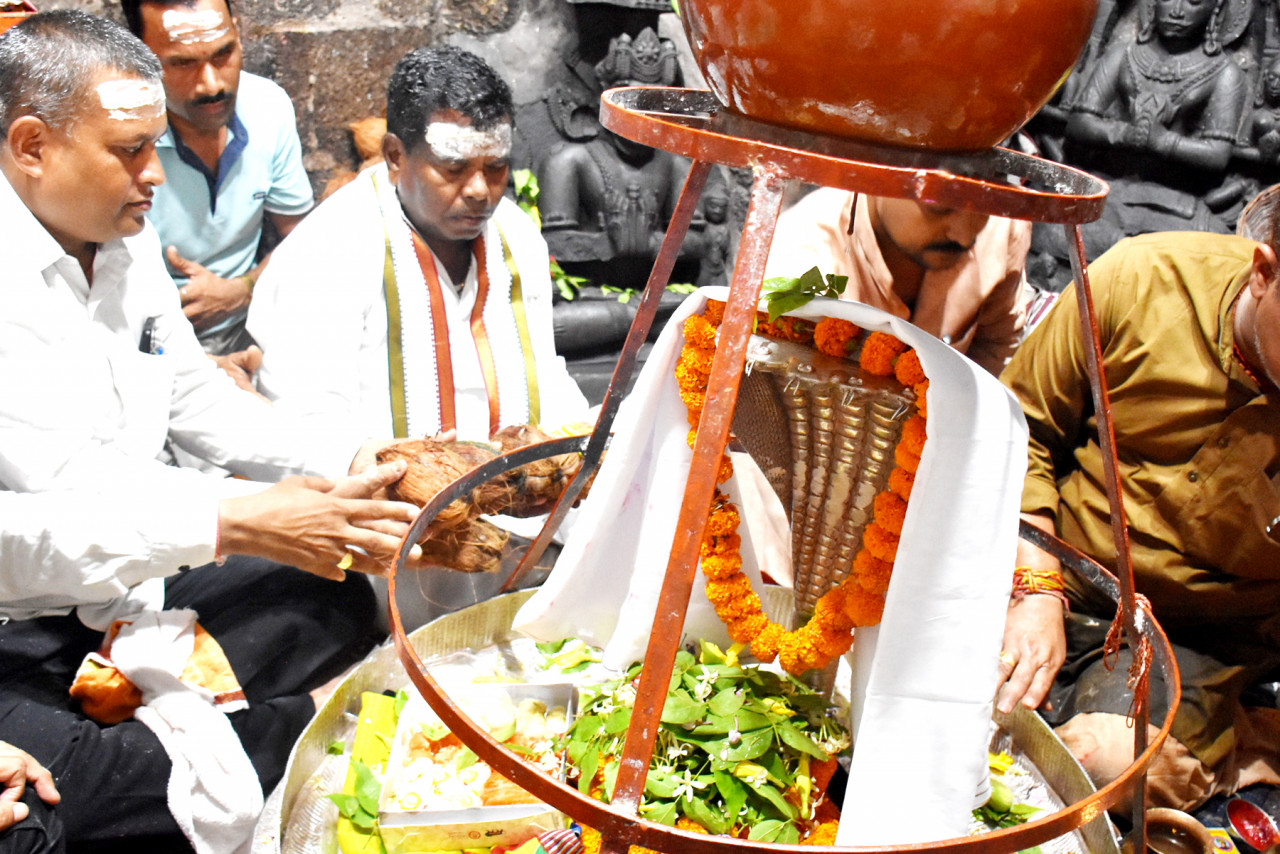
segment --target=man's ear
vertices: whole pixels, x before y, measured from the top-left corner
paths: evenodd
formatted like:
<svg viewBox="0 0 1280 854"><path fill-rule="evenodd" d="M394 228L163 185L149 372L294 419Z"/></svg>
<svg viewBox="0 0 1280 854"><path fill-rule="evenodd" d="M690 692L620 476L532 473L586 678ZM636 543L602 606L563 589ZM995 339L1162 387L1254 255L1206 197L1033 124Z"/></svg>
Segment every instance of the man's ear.
<svg viewBox="0 0 1280 854"><path fill-rule="evenodd" d="M389 132L384 135L381 146L383 157L388 167L389 178L394 183L398 181L399 174L404 168L404 161L407 153L404 144L395 134Z"/></svg>
<svg viewBox="0 0 1280 854"><path fill-rule="evenodd" d="M20 170L34 177L38 177L42 174L46 164L47 150L52 129L41 119L32 115L26 115L18 118L11 124L5 141L8 156Z"/></svg>
<svg viewBox="0 0 1280 854"><path fill-rule="evenodd" d="M1261 299L1270 285L1277 280L1277 276L1280 271L1280 266L1275 249L1271 245L1264 243L1255 247L1252 262L1252 269L1248 285L1251 295L1256 299Z"/></svg>

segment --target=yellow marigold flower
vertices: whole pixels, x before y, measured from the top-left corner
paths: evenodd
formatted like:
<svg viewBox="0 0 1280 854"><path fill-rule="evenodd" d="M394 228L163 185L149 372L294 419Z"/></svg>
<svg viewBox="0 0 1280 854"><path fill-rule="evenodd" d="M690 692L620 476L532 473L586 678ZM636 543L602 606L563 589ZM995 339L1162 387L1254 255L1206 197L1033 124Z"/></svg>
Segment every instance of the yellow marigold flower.
<svg viewBox="0 0 1280 854"><path fill-rule="evenodd" d="M926 440L927 421L924 417L918 414L904 422L901 441L911 453L917 456L921 456Z"/></svg>
<svg viewBox="0 0 1280 854"><path fill-rule="evenodd" d="M683 328L685 341L693 347L710 350L714 350L716 346L716 329L706 318L700 315L693 315L686 320Z"/></svg>
<svg viewBox="0 0 1280 854"><path fill-rule="evenodd" d="M898 467L891 471L888 482L889 487L894 493L898 495L905 501L909 500L914 482L915 477L914 473Z"/></svg>
<svg viewBox="0 0 1280 854"><path fill-rule="evenodd" d="M927 417L927 408L926 404L929 385L929 381L926 379L912 388L916 396L916 400L918 411L921 416Z"/></svg>
<svg viewBox="0 0 1280 854"><path fill-rule="evenodd" d="M689 430L687 437L687 444L692 449L696 442L697 433L696 424L693 429Z"/></svg>
<svg viewBox="0 0 1280 854"><path fill-rule="evenodd" d="M735 532L725 536L714 537L710 536L705 537L700 549L700 556L704 558L714 555L736 555L741 549L741 536Z"/></svg>
<svg viewBox="0 0 1280 854"><path fill-rule="evenodd" d="M891 533L897 535L901 534L908 503L892 491L885 491L878 494L873 501L874 521Z"/></svg>
<svg viewBox="0 0 1280 854"><path fill-rule="evenodd" d="M727 627L731 639L738 643L750 643L771 622L762 613L758 612L753 614L748 614L739 619L730 622Z"/></svg>
<svg viewBox="0 0 1280 854"><path fill-rule="evenodd" d="M868 372L878 376L893 376L893 369L894 359L906 349L906 345L892 335L880 332L872 332L867 337L863 345L859 361L861 367Z"/></svg>
<svg viewBox="0 0 1280 854"><path fill-rule="evenodd" d="M909 349L898 357L894 365L894 375L904 386L914 386L926 379L917 352L913 349Z"/></svg>
<svg viewBox="0 0 1280 854"><path fill-rule="evenodd" d="M751 652L754 657L761 662L770 663L777 657L780 641L786 632L778 624L770 622L751 642Z"/></svg>
<svg viewBox="0 0 1280 854"><path fill-rule="evenodd" d="M828 821L817 824L801 842L800 845L829 847L835 845L835 839L839 821Z"/></svg>
<svg viewBox="0 0 1280 854"><path fill-rule="evenodd" d="M848 593L848 587L850 583L870 593L883 595L887 589L891 577L893 564L874 556L868 549L863 548L855 558L850 577L846 584L846 597Z"/></svg>
<svg viewBox="0 0 1280 854"><path fill-rule="evenodd" d="M891 533L874 521L866 526L863 533L863 546L877 558L892 563L895 559L900 537Z"/></svg>
<svg viewBox="0 0 1280 854"><path fill-rule="evenodd" d="M709 834L709 831L701 825L689 818L682 816L676 821L676 828L694 833L703 834Z"/></svg>
<svg viewBox="0 0 1280 854"><path fill-rule="evenodd" d="M712 580L724 580L741 570L742 561L741 556L734 554L726 555L713 555L701 558L701 568L707 579Z"/></svg>
<svg viewBox="0 0 1280 854"><path fill-rule="evenodd" d="M911 452L903 443L899 443L894 452L894 461L897 466L913 474L918 470L920 459L919 455Z"/></svg>
<svg viewBox="0 0 1280 854"><path fill-rule="evenodd" d="M814 346L821 352L834 357L845 358L850 351L852 343L859 333L859 328L849 321L838 318L825 317L817 323L814 329Z"/></svg>
<svg viewBox="0 0 1280 854"><path fill-rule="evenodd" d="M848 591L846 599L846 611L856 626L863 627L876 625L881 621L885 597L858 589Z"/></svg>
<svg viewBox="0 0 1280 854"><path fill-rule="evenodd" d="M711 326L717 327L722 324L726 303L718 300L708 300L704 309L703 316Z"/></svg>

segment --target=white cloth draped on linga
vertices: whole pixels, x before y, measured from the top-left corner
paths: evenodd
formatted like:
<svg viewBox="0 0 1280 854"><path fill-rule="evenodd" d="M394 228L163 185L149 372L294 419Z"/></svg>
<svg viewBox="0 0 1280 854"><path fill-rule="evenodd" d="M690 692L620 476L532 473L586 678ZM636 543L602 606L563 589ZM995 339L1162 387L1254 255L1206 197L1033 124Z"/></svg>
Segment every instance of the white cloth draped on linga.
<svg viewBox="0 0 1280 854"><path fill-rule="evenodd" d="M881 625L856 631L851 694L854 746L837 845L905 844L966 836L974 798L987 778L987 746L1001 641L1016 551L1019 501L1026 463L1027 426L1017 402L992 375L908 322L858 303L820 299L790 313L805 318L841 317L867 330L888 332L915 348L930 382L926 442L905 518ZM690 296L669 322L618 416L612 445L551 577L518 614L515 627L541 640L574 635L605 649L605 664L622 669L644 655L673 538L692 453L687 444L687 413L674 378L686 318L703 310L707 299L728 300L727 288L705 288ZM727 644L728 636L707 599L700 572L691 597L682 642L702 638ZM743 570L759 586L760 526L743 510ZM736 503L742 498L732 479L725 488Z"/></svg>

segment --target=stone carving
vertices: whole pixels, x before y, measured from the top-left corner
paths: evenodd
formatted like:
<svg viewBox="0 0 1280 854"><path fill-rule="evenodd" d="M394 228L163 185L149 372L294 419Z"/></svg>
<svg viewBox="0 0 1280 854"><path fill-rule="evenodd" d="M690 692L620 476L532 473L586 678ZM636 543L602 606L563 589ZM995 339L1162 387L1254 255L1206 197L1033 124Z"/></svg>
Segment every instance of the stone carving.
<svg viewBox="0 0 1280 854"><path fill-rule="evenodd" d="M1046 155L1102 176L1113 186L1102 219L1083 228L1090 260L1124 237L1153 231L1185 229L1230 232L1246 202L1264 185L1275 182L1274 167L1280 157L1280 10L1264 0L1104 0L1082 62L1066 85L1060 102L1044 109L1027 128ZM1037 225L1033 236L1031 276L1034 283L1058 289L1070 279L1067 249L1060 227Z"/></svg>

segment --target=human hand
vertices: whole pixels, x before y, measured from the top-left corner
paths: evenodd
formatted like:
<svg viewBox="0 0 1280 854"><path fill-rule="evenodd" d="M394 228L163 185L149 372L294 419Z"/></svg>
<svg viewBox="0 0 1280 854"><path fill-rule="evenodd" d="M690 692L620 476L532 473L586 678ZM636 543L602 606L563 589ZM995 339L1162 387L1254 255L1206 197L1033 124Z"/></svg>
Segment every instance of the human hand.
<svg viewBox="0 0 1280 854"><path fill-rule="evenodd" d="M1010 602L1007 614L999 670L997 706L1000 712L1008 714L1019 701L1028 708L1037 708L1043 702L1066 655L1064 610L1061 601L1052 594L1029 594Z"/></svg>
<svg viewBox="0 0 1280 854"><path fill-rule="evenodd" d="M33 784L39 797L46 803L55 804L60 800L60 795L56 789L50 772L28 754L5 742L0 742L0 786L4 786L0 793L0 832L25 819L29 813L28 805L20 802L28 782Z"/></svg>
<svg viewBox="0 0 1280 854"><path fill-rule="evenodd" d="M179 290L184 313L196 330L204 330L246 307L250 300L251 288L243 277L223 279L196 262L183 258L174 246L169 246L165 252L171 266L189 281Z"/></svg>
<svg viewBox="0 0 1280 854"><path fill-rule="evenodd" d="M263 353L257 345L250 345L247 349L220 356L210 356L217 366L227 374L238 387L266 400L266 398L258 392L253 383L253 376L261 365L263 360Z"/></svg>
<svg viewBox="0 0 1280 854"><path fill-rule="evenodd" d="M222 554L245 554L268 558L332 580L342 580L347 569L381 576L393 558L419 509L410 504L369 498L403 475L405 468L403 461L369 468L361 474L332 480L316 477L291 477L259 493L220 501L218 551Z"/></svg>

